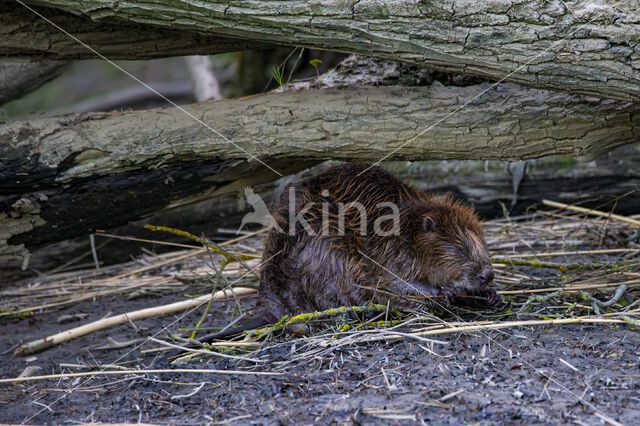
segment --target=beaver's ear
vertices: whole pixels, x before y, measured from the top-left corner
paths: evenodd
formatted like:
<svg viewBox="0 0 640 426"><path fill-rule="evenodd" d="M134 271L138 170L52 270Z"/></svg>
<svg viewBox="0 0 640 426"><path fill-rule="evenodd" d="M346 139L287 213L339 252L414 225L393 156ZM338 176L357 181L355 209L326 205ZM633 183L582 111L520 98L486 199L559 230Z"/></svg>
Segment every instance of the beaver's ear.
<svg viewBox="0 0 640 426"><path fill-rule="evenodd" d="M434 232L437 226L436 221L433 217L429 216L423 216L422 225L423 230L427 232Z"/></svg>

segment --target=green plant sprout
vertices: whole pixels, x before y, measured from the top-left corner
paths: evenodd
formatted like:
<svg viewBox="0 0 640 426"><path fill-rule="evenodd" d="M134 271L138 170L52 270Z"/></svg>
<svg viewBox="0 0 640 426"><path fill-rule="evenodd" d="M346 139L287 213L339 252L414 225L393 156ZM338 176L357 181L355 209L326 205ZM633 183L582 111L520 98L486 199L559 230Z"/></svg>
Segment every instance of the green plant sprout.
<svg viewBox="0 0 640 426"><path fill-rule="evenodd" d="M284 63L280 65L274 65L272 69L272 74L274 78L280 87L284 84L284 77L285 65Z"/></svg>
<svg viewBox="0 0 640 426"><path fill-rule="evenodd" d="M314 59L309 60L309 64L313 66L316 71L316 74L319 79L320 75L318 67L318 66L324 62L320 59L316 58Z"/></svg>

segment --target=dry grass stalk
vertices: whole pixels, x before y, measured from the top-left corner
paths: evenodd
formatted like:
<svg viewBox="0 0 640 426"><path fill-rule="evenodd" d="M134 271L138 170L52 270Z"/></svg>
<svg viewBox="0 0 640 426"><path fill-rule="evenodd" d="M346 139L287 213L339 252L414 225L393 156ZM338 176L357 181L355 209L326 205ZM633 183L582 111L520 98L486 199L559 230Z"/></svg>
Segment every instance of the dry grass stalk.
<svg viewBox="0 0 640 426"><path fill-rule="evenodd" d="M266 361L260 360L239 356L230 355L213 351L206 350L202 349L189 348L175 344L171 343L158 339L153 338L149 338L149 340L159 344L170 348L177 349L184 352L191 353L209 355L238 360L245 361L252 363L262 363Z"/></svg>
<svg viewBox="0 0 640 426"><path fill-rule="evenodd" d="M466 332L493 329L499 329L517 327L524 327L567 324L622 324L626 321L616 319L594 318L583 317L581 318L571 318L540 320L514 321L503 321L486 324L480 324L466 323L468 325L424 331L415 334L418 336L422 336Z"/></svg>

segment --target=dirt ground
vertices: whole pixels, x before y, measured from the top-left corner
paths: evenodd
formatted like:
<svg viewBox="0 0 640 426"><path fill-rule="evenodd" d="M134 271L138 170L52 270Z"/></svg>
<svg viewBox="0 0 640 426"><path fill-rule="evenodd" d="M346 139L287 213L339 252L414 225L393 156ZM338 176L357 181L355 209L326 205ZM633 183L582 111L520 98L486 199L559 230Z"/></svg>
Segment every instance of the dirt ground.
<svg viewBox="0 0 640 426"><path fill-rule="evenodd" d="M307 362L282 366L299 344L300 339L264 352L266 362L261 366L220 358L192 362L181 367L283 372L278 376L199 374L150 374L52 380L18 384L0 384L0 423L50 424L100 422L199 424L205 423L252 424L603 424L602 415L624 424L637 424L640 417L640 342L638 332L625 327L597 325L536 328L520 328L438 336L449 345L433 345L433 355L423 343L414 341L374 343L335 350L332 355ZM148 342L142 347L131 351L135 345L115 350L97 350L96 346L104 345L109 337L121 342L153 335L164 326L174 322L177 316L145 320L96 333L30 357L19 358L12 355L14 347L27 336L31 339L60 331L76 324L58 324L57 319L64 315L82 313L89 314L83 321L98 319L110 312L118 313L178 300L178 296L143 297L127 301L117 297L106 297L21 321L3 320L0 344L2 378L16 377L28 366L42 367L40 374L60 372L61 363L95 365L116 364L129 367L150 368L171 368L165 352L143 354L139 350L158 346ZM223 324L230 318L223 305L217 305L211 321ZM169 328L193 324L200 313L193 313ZM62 371L82 371L71 367L63 367Z"/></svg>

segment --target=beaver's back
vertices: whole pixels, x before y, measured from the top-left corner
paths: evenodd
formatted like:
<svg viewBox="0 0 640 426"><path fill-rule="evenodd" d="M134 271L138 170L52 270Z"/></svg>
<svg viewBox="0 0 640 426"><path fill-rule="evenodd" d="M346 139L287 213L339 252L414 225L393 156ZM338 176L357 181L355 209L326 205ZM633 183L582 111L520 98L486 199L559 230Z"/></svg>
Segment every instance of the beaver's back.
<svg viewBox="0 0 640 426"><path fill-rule="evenodd" d="M364 304L371 301L371 293L358 287L358 283L373 282L381 278L375 276L371 267L363 262L359 252L374 250L381 245L380 238L373 233L370 225L382 214L390 214L389 210L379 207L390 203L399 206L412 200L426 198L423 193L405 184L380 167L370 167L360 164L346 164L331 168L296 185L284 195L272 213L277 224L269 233L264 251L260 290L261 298L258 315L275 321L284 314L324 309L334 306ZM303 227L296 216L304 209L305 219L312 231ZM361 215L364 211L369 228L361 229ZM348 207L349 203L356 203L362 208ZM297 223L290 228L291 217ZM324 232L323 224L329 227L328 232ZM338 229L342 220L342 230Z"/></svg>
<svg viewBox="0 0 640 426"><path fill-rule="evenodd" d="M500 300L495 290L487 288L493 276L481 225L473 209L451 198L432 197L402 182L381 168L354 163L331 168L288 189L272 213L276 225L270 230L265 246L261 271L260 298L253 320L263 324L276 321L283 316L340 306L353 306L371 303L389 304L400 309L433 306L450 298L468 294L485 298L492 304ZM382 221L377 219L399 221L397 233L377 232L389 230L377 227ZM363 213L366 217L364 230L360 225ZM301 226L300 218L311 227Z"/></svg>
<svg viewBox="0 0 640 426"><path fill-rule="evenodd" d="M382 168L375 166L369 166L359 163L348 163L340 166L333 167L300 183L297 187L297 194L301 195L305 202L320 202L327 201L333 203L343 203L356 202L361 203L369 213L380 203L389 202L400 204L407 200L424 197L424 193L407 185ZM282 200L280 205L287 202Z"/></svg>

